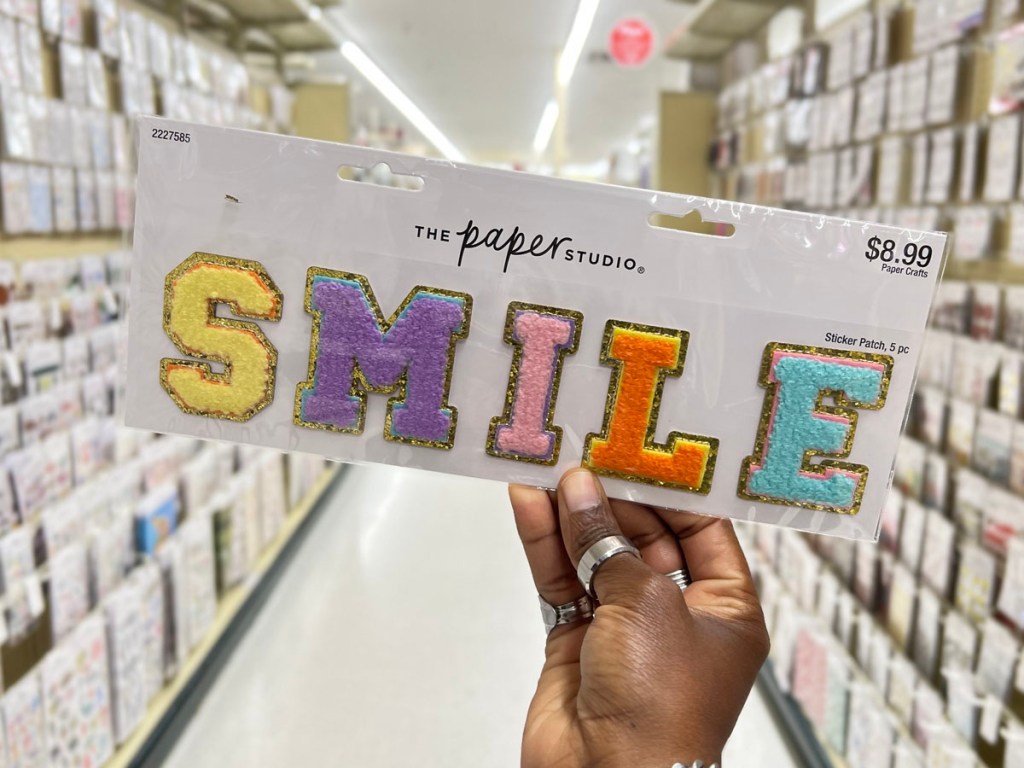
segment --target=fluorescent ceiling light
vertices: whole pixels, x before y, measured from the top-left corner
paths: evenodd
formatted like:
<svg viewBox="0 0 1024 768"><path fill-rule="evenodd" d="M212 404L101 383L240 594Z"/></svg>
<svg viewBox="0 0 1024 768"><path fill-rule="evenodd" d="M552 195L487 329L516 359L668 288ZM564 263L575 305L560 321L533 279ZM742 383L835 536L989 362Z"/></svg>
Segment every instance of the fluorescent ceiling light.
<svg viewBox="0 0 1024 768"><path fill-rule="evenodd" d="M533 148L539 154L545 152L550 141L559 117L559 106L557 100L553 99L547 103L538 128L534 141Z"/></svg>
<svg viewBox="0 0 1024 768"><path fill-rule="evenodd" d="M570 84L587 39L590 33L600 0L580 0L575 18L569 36L558 61L557 80L560 88L567 88ZM560 116L558 101L553 99L547 103L535 136L533 147L536 153L541 154L546 151Z"/></svg>
<svg viewBox="0 0 1024 768"><path fill-rule="evenodd" d="M563 87L567 87L572 78L592 26L600 0L580 0L575 19L569 36L558 63L558 82Z"/></svg>
<svg viewBox="0 0 1024 768"><path fill-rule="evenodd" d="M374 63L358 45L350 41L346 41L340 45L341 54L393 105L411 122L418 131L448 159L457 162L464 162L466 157L392 80Z"/></svg>
<svg viewBox="0 0 1024 768"><path fill-rule="evenodd" d="M312 22L319 25L323 20L323 13L321 8L308 0L291 0L292 4L297 10L308 18Z"/></svg>

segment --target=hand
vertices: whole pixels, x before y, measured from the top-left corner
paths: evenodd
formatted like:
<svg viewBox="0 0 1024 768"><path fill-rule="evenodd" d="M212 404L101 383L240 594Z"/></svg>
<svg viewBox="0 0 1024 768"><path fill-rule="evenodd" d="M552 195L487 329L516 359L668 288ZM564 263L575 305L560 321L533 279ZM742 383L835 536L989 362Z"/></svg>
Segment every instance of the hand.
<svg viewBox="0 0 1024 768"><path fill-rule="evenodd" d="M539 594L554 606L570 602L585 594L575 574L580 557L595 542L609 535L625 535L639 547L643 560L625 554L612 557L601 566L592 585L600 601L592 621L556 627L547 640L545 662L525 726L522 757L523 768L575 768L590 767L670 768L675 762L718 761L768 651L769 641L759 601L744 557L730 521L656 509L625 501L609 502L597 477L582 468L565 474L556 494L521 486L508 489L518 529ZM682 568L684 556L694 583L683 592L664 574Z"/></svg>

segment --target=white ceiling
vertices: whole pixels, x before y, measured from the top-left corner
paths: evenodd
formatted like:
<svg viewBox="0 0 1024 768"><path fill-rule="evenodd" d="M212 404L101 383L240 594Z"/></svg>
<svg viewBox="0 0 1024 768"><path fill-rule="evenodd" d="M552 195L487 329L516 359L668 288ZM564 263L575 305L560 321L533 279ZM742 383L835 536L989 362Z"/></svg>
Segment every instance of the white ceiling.
<svg viewBox="0 0 1024 768"><path fill-rule="evenodd" d="M575 16L578 0L430 0L348 0L331 14L344 33L364 50L472 162L498 162L530 164L537 162L531 147L545 103L554 95L554 68ZM674 0L602 0L569 93L567 164L589 164L601 161L634 137L645 122L649 125L657 107L657 95L663 81L661 56L641 69L622 69L602 56L614 23L626 17L643 17L655 30L658 47L685 21L693 6ZM389 124L401 124L410 135L411 129L340 56L332 54L316 57L320 74L346 74L352 82L353 116L356 124L374 124L376 114Z"/></svg>

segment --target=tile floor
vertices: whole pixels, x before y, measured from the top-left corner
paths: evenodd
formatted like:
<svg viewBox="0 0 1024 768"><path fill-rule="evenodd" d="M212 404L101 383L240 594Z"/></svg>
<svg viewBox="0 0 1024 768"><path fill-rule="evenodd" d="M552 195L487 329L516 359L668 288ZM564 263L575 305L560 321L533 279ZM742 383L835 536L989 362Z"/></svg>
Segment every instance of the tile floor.
<svg viewBox="0 0 1024 768"><path fill-rule="evenodd" d="M512 768L518 765L522 723L542 658L543 634L527 567L502 485L384 467L352 467L337 485L322 514L166 763L171 768L413 768ZM725 754L727 768L796 767L755 690Z"/></svg>

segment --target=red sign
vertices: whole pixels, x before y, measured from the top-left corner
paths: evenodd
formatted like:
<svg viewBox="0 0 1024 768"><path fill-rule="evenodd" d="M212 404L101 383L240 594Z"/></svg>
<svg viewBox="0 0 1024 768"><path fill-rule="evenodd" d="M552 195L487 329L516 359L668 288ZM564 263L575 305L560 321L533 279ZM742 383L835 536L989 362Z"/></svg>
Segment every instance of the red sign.
<svg viewBox="0 0 1024 768"><path fill-rule="evenodd" d="M651 28L645 21L634 18L621 20L611 32L609 43L609 49L611 57L622 66L631 67L641 66L648 61L654 51L654 34Z"/></svg>

